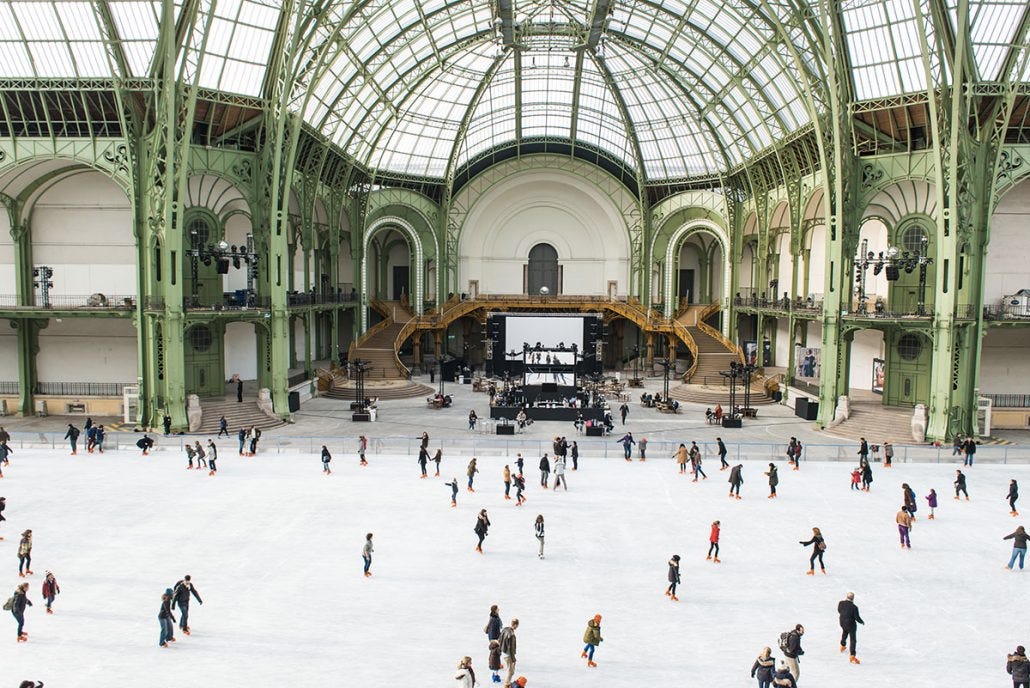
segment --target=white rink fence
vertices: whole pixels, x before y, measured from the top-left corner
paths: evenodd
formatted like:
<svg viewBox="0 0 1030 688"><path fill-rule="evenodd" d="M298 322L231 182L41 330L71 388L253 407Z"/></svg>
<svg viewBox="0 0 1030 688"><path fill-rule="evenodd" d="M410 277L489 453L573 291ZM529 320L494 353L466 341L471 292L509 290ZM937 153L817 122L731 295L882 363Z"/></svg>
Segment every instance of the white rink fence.
<svg viewBox="0 0 1030 688"><path fill-rule="evenodd" d="M436 438L430 437L430 455L441 447L445 458L483 456L515 458L519 452L528 462L552 452L551 440L495 436L470 433L466 436ZM335 457L356 456L358 433L346 436L281 436L264 430L258 446L258 454L318 455L325 444ZM963 457L954 455L952 445L895 445L893 463L962 463ZM206 447L207 438L215 439L225 458L235 456L238 443L237 437L216 439L215 435L168 435L148 433L155 442L151 454L182 453L184 444L199 441ZM786 461L786 443L736 442L726 441L727 461ZM586 437L580 434L565 436L569 442L577 441L581 459L623 459L624 451L619 439L624 433L613 433L603 438ZM975 464L1030 464L1030 445L1016 444L1007 445L979 444L974 459ZM368 439L368 457L417 456L421 440L416 436L381 437L365 432ZM858 442L842 443L811 443L803 445L802 461L858 462ZM66 451L71 447L63 432L12 432L9 444L17 458L18 448L47 448ZM109 432L104 439L104 451L140 451L135 443L143 433ZM647 460L671 460L681 441L648 439L646 450ZM718 460L717 443L705 440L697 442L706 461ZM883 446L869 455L872 463L883 463ZM84 432L78 439L78 455L87 454ZM633 446L633 460L639 458L639 446ZM682 441L689 447L692 440L686 436Z"/></svg>

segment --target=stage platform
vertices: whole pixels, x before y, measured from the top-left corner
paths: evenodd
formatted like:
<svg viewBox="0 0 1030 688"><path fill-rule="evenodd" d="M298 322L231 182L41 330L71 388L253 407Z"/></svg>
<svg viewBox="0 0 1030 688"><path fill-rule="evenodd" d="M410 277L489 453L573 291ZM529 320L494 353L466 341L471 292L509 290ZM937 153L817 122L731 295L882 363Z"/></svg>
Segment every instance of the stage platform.
<svg viewBox="0 0 1030 688"><path fill-rule="evenodd" d="M576 420L577 415L581 413L585 421L591 419L599 421L604 419L604 409L594 408L548 407L529 407L525 409L526 417L536 421L565 421L572 422ZM505 418L513 422L520 409L516 407L505 407L495 406L490 408L490 418L495 419Z"/></svg>

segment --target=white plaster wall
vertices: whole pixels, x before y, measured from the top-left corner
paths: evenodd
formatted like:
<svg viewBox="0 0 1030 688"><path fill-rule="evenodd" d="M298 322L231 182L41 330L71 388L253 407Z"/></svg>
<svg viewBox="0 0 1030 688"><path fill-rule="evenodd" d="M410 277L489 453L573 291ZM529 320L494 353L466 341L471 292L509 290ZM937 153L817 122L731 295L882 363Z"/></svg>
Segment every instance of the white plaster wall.
<svg viewBox="0 0 1030 688"><path fill-rule="evenodd" d="M886 252L888 245L888 231L886 226L880 219L870 219L863 224L860 231L859 252L861 248L861 239L868 239L868 250L875 253ZM886 302L888 294L888 283L885 270L878 275L874 275L874 266L870 266L865 272L867 297L871 308L878 296L883 298Z"/></svg>
<svg viewBox="0 0 1030 688"><path fill-rule="evenodd" d="M245 215L238 213L227 218L224 224L224 239L231 246L246 247L246 235L252 231L252 225L250 219ZM241 260L241 268L237 269L231 266L228 274L223 277L223 290L228 292L246 288L247 265Z"/></svg>
<svg viewBox="0 0 1030 688"><path fill-rule="evenodd" d="M466 286L469 280L479 280L481 293L521 293L523 289L523 266L528 260L529 250L538 243L549 243L557 249L559 262L563 267L563 292L569 294L598 295L607 294L607 281L617 281L619 295L629 292L629 244L627 227L617 205L592 184L576 175L559 170L543 169L520 173L487 191L474 203L463 225L459 248L460 262L458 283Z"/></svg>
<svg viewBox="0 0 1030 688"><path fill-rule="evenodd" d="M345 240L340 242L340 247L338 259L338 278L340 284L355 284L354 268L349 240Z"/></svg>
<svg viewBox="0 0 1030 688"><path fill-rule="evenodd" d="M748 289L753 287L754 257L754 251L750 245L746 245L743 249L741 262L739 266L739 287L742 289Z"/></svg>
<svg viewBox="0 0 1030 688"><path fill-rule="evenodd" d="M53 295L86 295L97 293L108 295L135 295L137 291L135 238L133 234L131 206L124 192L102 174L90 171L77 174L56 184L43 194L33 209L30 220L34 265L49 265L55 269Z"/></svg>
<svg viewBox="0 0 1030 688"><path fill-rule="evenodd" d="M38 377L41 382L102 382L135 383L138 377L137 356L137 333L131 322L125 319L70 319L51 320L48 326L40 331L39 340L40 349L37 358Z"/></svg>
<svg viewBox="0 0 1030 688"><path fill-rule="evenodd" d="M10 321L6 320L0 320L0 380L5 381L17 381L19 373L18 364L17 339L16 331L10 327Z"/></svg>
<svg viewBox="0 0 1030 688"><path fill-rule="evenodd" d="M883 333L877 330L859 330L855 334L851 347L849 385L850 389L871 390L872 386L872 378L873 358L885 359L885 353Z"/></svg>
<svg viewBox="0 0 1030 688"><path fill-rule="evenodd" d="M817 226L812 228L810 238L810 254L808 270L809 278L809 294L801 294L806 298L810 295L814 295L817 300L821 298L825 292L826 266L826 247L825 226ZM799 290L803 282L799 280Z"/></svg>
<svg viewBox="0 0 1030 688"><path fill-rule="evenodd" d="M991 220L989 244L987 248L986 267L986 278L984 282L984 305L998 304L1002 298L1024 288L1030 288L1030 263L1027 259L1027 248L1030 237L1030 180L1025 180L1002 197Z"/></svg>
<svg viewBox="0 0 1030 688"><path fill-rule="evenodd" d="M10 231L10 225L9 218L6 212L0 212L0 295L8 296L12 299L10 303L14 303L13 299L16 292L16 283L14 265L14 246Z"/></svg>
<svg viewBox="0 0 1030 688"><path fill-rule="evenodd" d="M695 303L698 302L698 297L701 290L701 280L702 276L700 268L700 263L697 253L704 250L693 242L687 241L682 246L680 252L677 273L673 277L674 290L679 288L679 270L694 270L694 290L693 299ZM678 294L678 298L682 299L688 296L687 294Z"/></svg>
<svg viewBox="0 0 1030 688"><path fill-rule="evenodd" d="M721 247L717 247L713 250L713 255L711 269L711 292L713 300L719 300L725 304L724 283L724 261L725 261Z"/></svg>
<svg viewBox="0 0 1030 688"><path fill-rule="evenodd" d="M255 328L252 324L240 322L231 322L226 325L224 341L224 352L225 372L228 379L234 374L239 374L242 379L252 380L257 378L257 350Z"/></svg>
<svg viewBox="0 0 1030 688"><path fill-rule="evenodd" d="M1026 335L1024 331L1012 329L991 328L984 339L981 358L979 387L982 393L998 394L1013 393L1025 394L1030 393L1030 358Z"/></svg>
<svg viewBox="0 0 1030 688"><path fill-rule="evenodd" d="M793 346L790 336L789 325L787 318L779 318L777 321L774 357L775 365L785 367L789 360L790 350Z"/></svg>
<svg viewBox="0 0 1030 688"><path fill-rule="evenodd" d="M393 245L390 249L387 262L387 291L384 297L391 298L394 296L394 279L393 270L395 266L409 266L410 262L410 253L407 243ZM411 299L410 288L414 286L415 275L412 269L412 273L409 277L409 283L408 298Z"/></svg>
<svg viewBox="0 0 1030 688"><path fill-rule="evenodd" d="M778 285L775 293L770 293L770 298L781 298L785 292L789 295L791 291L791 285L793 272L794 268L793 261L790 251L790 236L789 232L785 232L779 236L778 241L779 264L778 265Z"/></svg>

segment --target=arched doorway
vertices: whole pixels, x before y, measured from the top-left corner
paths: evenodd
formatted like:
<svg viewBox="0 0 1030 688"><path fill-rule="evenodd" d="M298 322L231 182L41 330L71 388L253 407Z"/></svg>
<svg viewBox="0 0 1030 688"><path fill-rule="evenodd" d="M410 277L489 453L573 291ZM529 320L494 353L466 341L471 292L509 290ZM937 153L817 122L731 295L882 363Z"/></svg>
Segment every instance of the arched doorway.
<svg viewBox="0 0 1030 688"><path fill-rule="evenodd" d="M546 287L549 293L553 295L560 293L561 282L560 275L561 269L558 263L558 256L557 251L552 245L545 243L538 243L530 249L527 267L527 293L532 295L540 293L542 288Z"/></svg>

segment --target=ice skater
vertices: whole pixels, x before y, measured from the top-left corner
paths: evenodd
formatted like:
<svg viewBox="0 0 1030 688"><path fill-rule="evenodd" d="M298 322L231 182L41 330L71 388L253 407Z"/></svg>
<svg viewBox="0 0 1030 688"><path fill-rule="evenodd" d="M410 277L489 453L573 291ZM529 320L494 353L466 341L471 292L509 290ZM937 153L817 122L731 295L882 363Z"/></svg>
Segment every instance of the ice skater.
<svg viewBox="0 0 1030 688"><path fill-rule="evenodd" d="M1016 502L1019 496L1018 491L1018 484L1016 480L1012 479L1010 481L1008 493L1006 499L1008 500L1010 508L1010 515L1014 517L1018 516L1019 513L1016 509Z"/></svg>
<svg viewBox="0 0 1030 688"><path fill-rule="evenodd" d="M960 493L964 494L967 502L969 498L966 485L966 478L962 471L957 469L956 472L956 478L953 484L955 488L955 500L959 500Z"/></svg>
<svg viewBox="0 0 1030 688"><path fill-rule="evenodd" d="M473 457L467 467L467 492L475 492L473 485L475 474L479 472L477 466L477 459Z"/></svg>
<svg viewBox="0 0 1030 688"><path fill-rule="evenodd" d="M19 569L19 577L25 577L28 575L33 575L31 568L31 552L33 544L32 535L32 530L24 530L18 547Z"/></svg>
<svg viewBox="0 0 1030 688"><path fill-rule="evenodd" d="M1030 688L1030 662L1027 657L1024 646L1020 645L1016 647L1015 652L1007 657L1006 671L1011 675L1013 683L1013 688Z"/></svg>
<svg viewBox="0 0 1030 688"><path fill-rule="evenodd" d="M208 463L206 459L206 453L198 439L194 445L197 461L197 469L208 468Z"/></svg>
<svg viewBox="0 0 1030 688"><path fill-rule="evenodd" d="M159 616L160 632L159 647L168 648L168 642L174 642L173 627L173 623L176 621L171 609L172 593L172 589L166 589L166 592L162 595Z"/></svg>
<svg viewBox="0 0 1030 688"><path fill-rule="evenodd" d="M783 663L789 671L789 675L798 680L800 676L800 657L805 653L801 646L801 639L805 632L804 628L801 624L797 624L793 630L781 635L779 647L784 652L784 658ZM783 684L778 684L774 677L774 685L785 685ZM778 670L777 675L781 672Z"/></svg>
<svg viewBox="0 0 1030 688"><path fill-rule="evenodd" d="M728 452L726 447L720 436L716 438L717 444L717 451L720 461L720 471L730 468L730 466L726 460L726 456Z"/></svg>
<svg viewBox="0 0 1030 688"><path fill-rule="evenodd" d="M14 453L13 449L9 446L7 442L0 442L0 464L5 465L9 465L9 456ZM2 472L0 472L0 477L2 477Z"/></svg>
<svg viewBox="0 0 1030 688"><path fill-rule="evenodd" d="M247 438L247 432L242 426L238 432L237 436L239 447L239 456L244 456L244 451Z"/></svg>
<svg viewBox="0 0 1030 688"><path fill-rule="evenodd" d="M786 453L788 464L793 466L795 464L796 448L796 444L797 442L796 437L791 436L786 449Z"/></svg>
<svg viewBox="0 0 1030 688"><path fill-rule="evenodd" d="M903 483L902 487L903 489L903 501L904 507L912 517L913 520L916 520L915 513L917 510L915 491L910 487L908 483Z"/></svg>
<svg viewBox="0 0 1030 688"><path fill-rule="evenodd" d="M702 479L707 480L707 476L702 469L702 458L700 450L695 441L693 442L689 452L694 477L692 482L698 482L698 475L702 476Z"/></svg>
<svg viewBox="0 0 1030 688"><path fill-rule="evenodd" d="M929 494L924 498L927 500L930 511L928 518L930 520L935 520L934 511L937 506L937 495L934 489L931 489Z"/></svg>
<svg viewBox="0 0 1030 688"><path fill-rule="evenodd" d="M359 466L367 466L366 453L368 442L366 436L360 435L358 439L358 444ZM437 475L439 475L439 462L437 462Z"/></svg>
<svg viewBox="0 0 1030 688"><path fill-rule="evenodd" d="M187 456L188 462L187 469L190 470L194 468L194 463L195 451L190 443L186 442L184 445L184 450Z"/></svg>
<svg viewBox="0 0 1030 688"><path fill-rule="evenodd" d="M363 574L366 578L372 576L370 569L372 561L372 554L374 550L373 545L373 533L366 533L365 540L362 550L363 568Z"/></svg>
<svg viewBox="0 0 1030 688"><path fill-rule="evenodd" d="M775 670L775 660L772 656L770 647L764 647L763 650L756 659L751 669L751 678L757 678L759 688L772 688L773 674Z"/></svg>
<svg viewBox="0 0 1030 688"><path fill-rule="evenodd" d="M714 553L714 563L720 563L719 554L719 541L721 529L720 526L720 521L716 520L711 524L710 536L709 540L710 544L706 560L713 560L713 551Z"/></svg>
<svg viewBox="0 0 1030 688"><path fill-rule="evenodd" d="M29 583L21 583L15 590L12 596L11 610L12 614L17 622L17 642L26 642L28 639L28 634L24 632L25 617L24 617L26 606L33 606L31 602L28 598Z"/></svg>
<svg viewBox="0 0 1030 688"><path fill-rule="evenodd" d="M214 476L217 472L217 468L216 464L217 458L217 447L213 441L209 438L208 442L209 456L210 456L209 465L210 467L209 476Z"/></svg>
<svg viewBox="0 0 1030 688"><path fill-rule="evenodd" d="M547 488L548 486L548 481L551 467L547 453L544 453L539 463L539 469L541 473L540 483L542 487Z"/></svg>
<svg viewBox="0 0 1030 688"><path fill-rule="evenodd" d="M54 601L56 597L61 591L55 576L51 571L46 571L45 578L42 585L42 595L46 602L46 614L54 614L52 607Z"/></svg>
<svg viewBox="0 0 1030 688"><path fill-rule="evenodd" d="M729 496L738 500L740 500L740 488L743 482L742 473L742 464L738 464L731 469L729 479L730 486Z"/></svg>
<svg viewBox="0 0 1030 688"><path fill-rule="evenodd" d="M620 439L616 441L623 445L624 453L624 457L626 461L631 461L632 447L636 443L633 438L632 433L628 432ZM623 426L625 423L625 414L623 417ZM627 408L624 404L622 408Z"/></svg>
<svg viewBox="0 0 1030 688"><path fill-rule="evenodd" d="M145 456L149 454L150 449L154 446L155 442L148 434L144 433L144 435L136 442L136 446L142 450L142 455Z"/></svg>
<svg viewBox="0 0 1030 688"><path fill-rule="evenodd" d="M538 558L544 559L545 529L544 517L539 513L536 518L534 527L535 531L535 536L539 543Z"/></svg>
<svg viewBox="0 0 1030 688"><path fill-rule="evenodd" d="M511 477L511 473L509 465L505 465L503 472L503 481L505 490L504 495L505 500L510 500Z"/></svg>
<svg viewBox="0 0 1030 688"><path fill-rule="evenodd" d="M873 481L873 477L871 467L869 463L866 463L862 468L862 490L868 492Z"/></svg>
<svg viewBox="0 0 1030 688"><path fill-rule="evenodd" d="M507 667L507 676L503 686L506 688L510 688L515 669L516 661L517 639L516 632L520 621L516 618L511 620L510 625L502 629L499 639L500 649ZM524 685L524 682L518 685Z"/></svg>
<svg viewBox="0 0 1030 688"><path fill-rule="evenodd" d="M1 523L7 520L3 515L3 512L6 508L6 497L0 496L0 523ZM0 537L0 542L4 539L1 535Z"/></svg>
<svg viewBox="0 0 1030 688"><path fill-rule="evenodd" d="M321 452L321 461L323 465L323 473L326 475L331 475L332 472L329 466L330 462L332 459L331 454L326 445L322 445Z"/></svg>
<svg viewBox="0 0 1030 688"><path fill-rule="evenodd" d="M862 472L862 468L856 467L851 473L851 485L850 489L853 491L861 491L860 486Z"/></svg>
<svg viewBox="0 0 1030 688"><path fill-rule="evenodd" d="M910 536L910 532L913 526L911 514L902 506L896 516L896 521L898 528L901 547L903 549L907 548L911 550Z"/></svg>
<svg viewBox="0 0 1030 688"><path fill-rule="evenodd" d="M842 630L840 645L840 652L843 653L848 646L848 641L850 638L850 663L857 664L861 663L856 656L856 641L857 624L864 624L857 607L854 603L854 592L848 592L845 599L838 603L839 624Z"/></svg>
<svg viewBox="0 0 1030 688"><path fill-rule="evenodd" d="M257 447L262 433L260 428L254 427L251 429L250 439L249 454L251 457L256 456Z"/></svg>
<svg viewBox="0 0 1030 688"><path fill-rule="evenodd" d="M225 416L221 415L219 422L219 431L217 437L220 439L223 435L229 439L230 435L228 428L228 422Z"/></svg>
<svg viewBox="0 0 1030 688"><path fill-rule="evenodd" d="M458 493L459 488L459 484L455 476L451 482L445 482L444 485L451 488L451 507L456 509L456 497Z"/></svg>
<svg viewBox="0 0 1030 688"><path fill-rule="evenodd" d="M592 619L588 620L583 639L585 646L580 658L587 658L587 667L596 667L597 665L593 660L594 653L596 648L602 641L600 624L602 619L601 614L596 614Z"/></svg>
<svg viewBox="0 0 1030 688"><path fill-rule="evenodd" d="M556 459L553 467L554 471L555 481L553 488L556 492L560 484L563 486L565 491L567 491L567 482L565 476L565 461L560 455Z"/></svg>
<svg viewBox="0 0 1030 688"><path fill-rule="evenodd" d="M68 429L64 438L69 440L71 451L71 455L77 455L77 442L80 432L80 430L72 424L68 424Z"/></svg>
<svg viewBox="0 0 1030 688"><path fill-rule="evenodd" d="M173 588L172 597L172 610L178 606L180 612L179 627L185 635L191 635L191 630L189 624L189 609L191 601L191 596L197 600L198 604L204 605L198 591L191 581L191 576L187 574L183 579L177 582Z"/></svg>
<svg viewBox="0 0 1030 688"><path fill-rule="evenodd" d="M776 467L773 463L769 463L769 471L765 472L764 475L768 476L768 482L770 489L769 499L777 498L776 488L778 484L778 472Z"/></svg>
<svg viewBox="0 0 1030 688"><path fill-rule="evenodd" d="M668 573L667 577L669 584L665 593L672 601L676 602L680 600L676 595L676 589L681 580L680 575L680 564L681 558L679 554L674 554L668 562Z"/></svg>
<svg viewBox="0 0 1030 688"><path fill-rule="evenodd" d="M869 445L865 438L861 436L860 441L860 445L859 449L857 453L860 458L860 462L868 462Z"/></svg>
<svg viewBox="0 0 1030 688"><path fill-rule="evenodd" d="M685 445L681 442L674 457L679 467L679 474L686 474L686 465L688 458L688 453Z"/></svg>
<svg viewBox="0 0 1030 688"><path fill-rule="evenodd" d="M484 632L487 636L490 642L499 640L502 628L502 624L499 615L498 605L491 605L487 623L484 627Z"/></svg>
<svg viewBox="0 0 1030 688"><path fill-rule="evenodd" d="M1024 561L1027 549L1027 542L1029 537L1023 526L1018 526L1014 532L1004 537L1003 540L1013 540L1013 548L1008 565L1004 568L1011 571L1018 557L1020 571L1024 568Z"/></svg>
<svg viewBox="0 0 1030 688"><path fill-rule="evenodd" d="M817 558L823 574L826 574L823 558L823 554L826 549L826 544L819 528L813 526L812 531L812 538L807 541L799 541L800 544L806 547L810 545L813 547L810 559L810 568L805 575L814 575L814 564Z"/></svg>
<svg viewBox="0 0 1030 688"><path fill-rule="evenodd" d="M494 683L501 683L502 681L499 672L504 666L501 661L500 644L498 640L494 639L489 641L488 648L489 648L488 667L491 672L491 681Z"/></svg>
<svg viewBox="0 0 1030 688"><path fill-rule="evenodd" d="M478 543L475 550L481 554L483 553L482 546L484 540L487 535L490 524L486 509L481 509L478 515L474 531L478 538Z"/></svg>
<svg viewBox="0 0 1030 688"><path fill-rule="evenodd" d="M427 469L426 469L429 458L428 452L425 447L420 447L419 453L417 461L421 471L420 479L427 479Z"/></svg>
<svg viewBox="0 0 1030 688"><path fill-rule="evenodd" d="M889 441L885 441L883 444L884 458L884 468L891 468L894 455L894 449L892 443Z"/></svg>
<svg viewBox="0 0 1030 688"><path fill-rule="evenodd" d="M516 506L521 506L527 501L523 494L525 489L525 480L522 474L520 473L513 476L513 480L516 491Z"/></svg>
<svg viewBox="0 0 1030 688"><path fill-rule="evenodd" d="M524 460L522 456L521 453L517 453L516 464L518 471L518 475L523 476Z"/></svg>
<svg viewBox="0 0 1030 688"><path fill-rule="evenodd" d="M438 448L434 454L432 460L435 465L435 477L440 477L440 466L442 459L442 448Z"/></svg>

